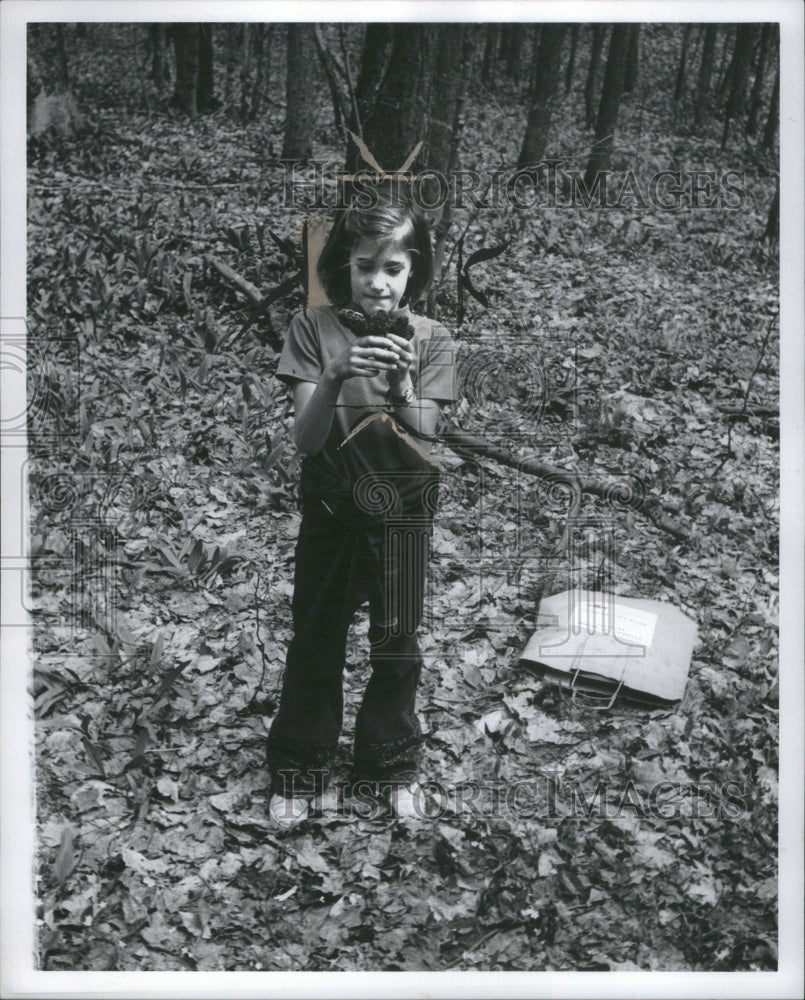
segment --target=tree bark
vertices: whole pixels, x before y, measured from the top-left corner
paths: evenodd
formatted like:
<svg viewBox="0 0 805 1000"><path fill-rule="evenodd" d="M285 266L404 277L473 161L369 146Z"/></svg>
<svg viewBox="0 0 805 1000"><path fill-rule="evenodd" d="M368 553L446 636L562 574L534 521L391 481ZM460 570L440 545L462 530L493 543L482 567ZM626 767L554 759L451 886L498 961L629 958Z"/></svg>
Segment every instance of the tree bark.
<svg viewBox="0 0 805 1000"><path fill-rule="evenodd" d="M453 121L450 139L451 143L445 166L450 173L459 168L459 142L463 124L463 108L475 59L475 33L470 27L464 30L460 69L461 79L453 110ZM452 223L452 204L449 198L443 207L435 227L434 236L434 278L428 293L427 306L427 314L431 317L435 316L437 294L440 281L447 237Z"/></svg>
<svg viewBox="0 0 805 1000"><path fill-rule="evenodd" d="M575 23L571 26L570 46L568 60L565 72L565 83L564 88L565 94L569 93L572 85L575 68L579 34L579 25Z"/></svg>
<svg viewBox="0 0 805 1000"><path fill-rule="evenodd" d="M522 75L522 56L523 42L525 35L522 25L518 24L505 24L502 29L502 35L501 54L504 60L506 75L515 80L520 80Z"/></svg>
<svg viewBox="0 0 805 1000"><path fill-rule="evenodd" d="M397 170L406 161L418 142L427 138L429 113L431 106L437 39L436 26L422 23L405 23L392 26L391 52L387 69L379 87L374 105L363 124L363 138L367 146L383 169L389 171ZM410 168L415 172L426 160L421 152Z"/></svg>
<svg viewBox="0 0 805 1000"><path fill-rule="evenodd" d="M729 82L729 71L732 63L728 61L732 47L732 40L736 29L728 25L724 35L724 42L722 47L716 89L717 98L720 103L726 93Z"/></svg>
<svg viewBox="0 0 805 1000"><path fill-rule="evenodd" d="M746 130L748 136L754 136L757 130L763 87L765 80L765 74L768 50L770 45L772 26L768 23L763 26L761 34L755 77L751 93Z"/></svg>
<svg viewBox="0 0 805 1000"><path fill-rule="evenodd" d="M740 24L737 29L736 42L728 74L730 80L728 97L725 110L724 130L722 135L721 148L725 147L731 122L743 112L746 99L746 83L750 66L755 33L755 25L747 24Z"/></svg>
<svg viewBox="0 0 805 1000"><path fill-rule="evenodd" d="M624 80L624 94L632 94L637 83L639 72L639 38L640 26L634 23L631 28L628 51L627 55Z"/></svg>
<svg viewBox="0 0 805 1000"><path fill-rule="evenodd" d="M255 59L256 67L255 78L252 89L251 100L252 115L256 117L261 113L264 92L266 88L266 65L268 60L264 51L266 39L270 37L270 33L273 29L273 25L269 25L257 23L255 27Z"/></svg>
<svg viewBox="0 0 805 1000"><path fill-rule="evenodd" d="M700 126L705 117L710 104L710 88L714 59L717 30L716 25L706 25L697 81L695 111L695 125Z"/></svg>
<svg viewBox="0 0 805 1000"><path fill-rule="evenodd" d="M482 81L487 88L493 87L496 81L496 70L497 54L500 37L499 25L492 23L488 23L485 27L486 34L483 58Z"/></svg>
<svg viewBox="0 0 805 1000"><path fill-rule="evenodd" d="M770 102L769 112L767 118L762 141L762 147L768 150L772 150L774 145L779 123L779 103L780 81L780 70L778 62L773 90Z"/></svg>
<svg viewBox="0 0 805 1000"><path fill-rule="evenodd" d="M198 111L208 111L215 107L213 64L213 26L209 23L200 23L198 27L198 78L196 99Z"/></svg>
<svg viewBox="0 0 805 1000"><path fill-rule="evenodd" d="M148 32L152 57L151 62L151 74L153 83L158 87L170 81L170 73L168 61L165 56L166 40L165 27L162 23L149 25Z"/></svg>
<svg viewBox="0 0 805 1000"><path fill-rule="evenodd" d="M454 148L457 126L456 113L457 107L463 96L462 92L465 84L463 69L464 60L471 57L471 47L467 45L469 29L465 25L444 24L437 26L437 52L433 91L439 105L427 110L431 111L427 139L428 144L427 157L427 166L445 173L449 172L451 157Z"/></svg>
<svg viewBox="0 0 805 1000"><path fill-rule="evenodd" d="M686 70L687 54L691 24L685 24L683 32L682 45L677 71L673 98L674 104L679 104L684 92Z"/></svg>
<svg viewBox="0 0 805 1000"><path fill-rule="evenodd" d="M586 169L584 181L588 191L592 189L597 174L609 168L620 101L623 89L626 57L628 50L630 26L626 24L617 24L613 27L595 131L595 143Z"/></svg>
<svg viewBox="0 0 805 1000"><path fill-rule="evenodd" d="M522 147L518 159L517 167L534 166L542 160L547 143L559 82L563 40L566 26L562 24L546 23L541 28L539 46L535 56L535 85Z"/></svg>
<svg viewBox="0 0 805 1000"><path fill-rule="evenodd" d="M591 128L595 120L595 93L599 64L604 41L605 28L601 25L592 25L591 49L590 58L584 92L586 127Z"/></svg>
<svg viewBox="0 0 805 1000"><path fill-rule="evenodd" d="M764 239L774 244L779 244L779 219L780 197L780 184L778 178L775 194L771 204L766 226L764 233Z"/></svg>
<svg viewBox="0 0 805 1000"><path fill-rule="evenodd" d="M172 27L172 36L176 66L174 92L172 102L182 113L192 116L197 113L198 59L198 25L193 23L175 23Z"/></svg>
<svg viewBox="0 0 805 1000"><path fill-rule="evenodd" d="M313 69L316 57L312 25L304 23L290 23L288 27L286 85L286 115L282 158L306 162L312 157L312 135L315 122L315 95Z"/></svg>
<svg viewBox="0 0 805 1000"><path fill-rule="evenodd" d="M66 92L70 90L70 83L63 24L57 23L56 26L57 51L57 86L59 90Z"/></svg>
<svg viewBox="0 0 805 1000"><path fill-rule="evenodd" d="M361 65L355 90L355 106L351 110L349 129L363 139L365 124L373 114L379 90L388 67L393 39L393 25L386 23L374 23L367 25L362 52ZM359 150L350 137L347 144L346 173L353 173L362 166Z"/></svg>

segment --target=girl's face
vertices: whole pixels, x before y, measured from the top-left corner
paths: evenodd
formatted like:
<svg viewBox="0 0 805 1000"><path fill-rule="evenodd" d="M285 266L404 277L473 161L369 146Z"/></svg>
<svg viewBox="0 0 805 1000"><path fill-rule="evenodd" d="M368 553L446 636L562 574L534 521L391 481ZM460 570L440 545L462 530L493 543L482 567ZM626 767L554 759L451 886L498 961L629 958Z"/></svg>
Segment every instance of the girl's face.
<svg viewBox="0 0 805 1000"><path fill-rule="evenodd" d="M350 254L350 276L353 301L368 315L379 311L387 312L397 308L405 292L411 271L411 254L394 244L364 237L355 245Z"/></svg>

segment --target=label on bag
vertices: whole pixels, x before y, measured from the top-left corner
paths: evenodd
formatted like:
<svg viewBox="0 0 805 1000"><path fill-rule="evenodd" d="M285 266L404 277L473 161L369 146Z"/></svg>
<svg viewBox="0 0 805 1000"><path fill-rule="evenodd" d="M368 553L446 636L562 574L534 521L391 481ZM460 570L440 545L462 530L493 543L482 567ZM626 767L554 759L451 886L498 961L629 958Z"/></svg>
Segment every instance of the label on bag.
<svg viewBox="0 0 805 1000"><path fill-rule="evenodd" d="M603 600L585 601L578 601L574 604L572 625L574 632L578 633L586 630L589 634L598 633L614 635L616 639L630 645L651 646L657 621L656 613L606 600L606 594Z"/></svg>

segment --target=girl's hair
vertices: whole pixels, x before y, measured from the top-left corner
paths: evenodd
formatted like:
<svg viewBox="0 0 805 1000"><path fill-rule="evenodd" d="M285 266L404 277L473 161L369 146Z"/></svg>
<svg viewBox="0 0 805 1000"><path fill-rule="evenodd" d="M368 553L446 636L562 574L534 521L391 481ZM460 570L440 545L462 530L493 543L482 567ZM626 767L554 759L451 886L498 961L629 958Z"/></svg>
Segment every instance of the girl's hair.
<svg viewBox="0 0 805 1000"><path fill-rule="evenodd" d="M317 264L318 276L328 297L333 304L340 307L348 305L352 296L349 261L351 251L363 237L390 243L411 254L412 268L400 305L414 304L423 297L433 279L433 257L430 233L427 221L404 184L382 183L362 186L360 194L354 197L348 208L340 213L331 229Z"/></svg>

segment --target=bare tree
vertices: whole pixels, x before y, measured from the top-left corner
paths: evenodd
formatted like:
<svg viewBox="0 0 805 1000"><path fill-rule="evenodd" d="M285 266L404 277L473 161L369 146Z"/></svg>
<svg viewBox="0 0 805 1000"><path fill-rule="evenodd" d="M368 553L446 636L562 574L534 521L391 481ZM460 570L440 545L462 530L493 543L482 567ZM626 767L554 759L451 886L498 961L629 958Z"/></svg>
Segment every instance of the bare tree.
<svg viewBox="0 0 805 1000"><path fill-rule="evenodd" d="M392 25L391 52L386 70L377 90L375 101L363 124L363 139L384 169L396 169L405 162L419 141L424 141L427 135L438 37L435 24L403 23ZM424 159L421 153L417 162L422 163Z"/></svg>
<svg viewBox="0 0 805 1000"><path fill-rule="evenodd" d="M631 27L624 79L624 86L623 90L624 94L631 94L637 83L639 72L639 54L640 44L639 40L640 28L639 24L634 24Z"/></svg>
<svg viewBox="0 0 805 1000"><path fill-rule="evenodd" d="M288 25L286 81L286 113L282 158L306 162L312 155L312 137L315 120L316 79L312 71L316 58L312 24L295 22Z"/></svg>
<svg viewBox="0 0 805 1000"><path fill-rule="evenodd" d="M549 133L559 82L562 48L566 28L564 24L546 23L541 28L538 49L535 54L535 80L523 143L518 159L518 167L537 164L543 157Z"/></svg>
<svg viewBox="0 0 805 1000"><path fill-rule="evenodd" d="M765 74L767 59L767 54L771 43L772 25L768 23L763 26L760 39L754 81L750 98L746 129L747 135L754 136L757 130L763 87L765 80Z"/></svg>
<svg viewBox="0 0 805 1000"><path fill-rule="evenodd" d="M497 55L500 38L500 26L494 23L490 23L485 26L485 41L483 58L482 79L484 86L489 87L493 86L495 82L496 66Z"/></svg>
<svg viewBox="0 0 805 1000"><path fill-rule="evenodd" d="M590 58L584 92L585 110L585 121L588 128L593 126L595 118L595 93L599 64L605 36L605 29L603 25L593 24L591 28L591 43Z"/></svg>
<svg viewBox="0 0 805 1000"><path fill-rule="evenodd" d="M726 145L730 123L743 112L746 98L746 86L755 36L755 26L750 24L738 24L735 47L727 75L729 82L729 86L721 144L722 148Z"/></svg>
<svg viewBox="0 0 805 1000"><path fill-rule="evenodd" d="M695 111L695 123L698 127L703 121L708 109L710 101L710 91L717 32L718 28L714 25L706 25L705 30L701 58L697 77Z"/></svg>
<svg viewBox="0 0 805 1000"><path fill-rule="evenodd" d="M673 98L674 104L679 104L684 92L688 47L691 25L685 23L683 31L681 52L677 68Z"/></svg>
<svg viewBox="0 0 805 1000"><path fill-rule="evenodd" d="M390 59L393 37L393 25L386 23L372 23L366 26L360 69L355 89L355 99L351 110L349 127L352 132L363 137L365 125L374 112L378 92L383 81ZM360 154L358 148L350 137L347 145L346 168L348 174L358 169L360 162Z"/></svg>
<svg viewBox="0 0 805 1000"><path fill-rule="evenodd" d="M579 23L574 23L571 27L569 54L565 72L565 82L564 89L566 94L569 92L572 85L575 68L579 34Z"/></svg>
<svg viewBox="0 0 805 1000"><path fill-rule="evenodd" d="M772 150L774 145L779 123L780 70L778 62L770 104L762 141L762 147L768 150Z"/></svg>
<svg viewBox="0 0 805 1000"><path fill-rule="evenodd" d="M586 169L584 182L588 190L592 189L598 173L609 168L620 101L622 95L626 61L629 43L630 26L626 24L616 24L612 30L606 68L595 130L595 143Z"/></svg>
<svg viewBox="0 0 805 1000"><path fill-rule="evenodd" d="M199 37L199 25L195 23L175 23L170 30L175 54L176 71L172 103L183 113L191 116L196 114L198 109L197 100L199 57L198 41Z"/></svg>

